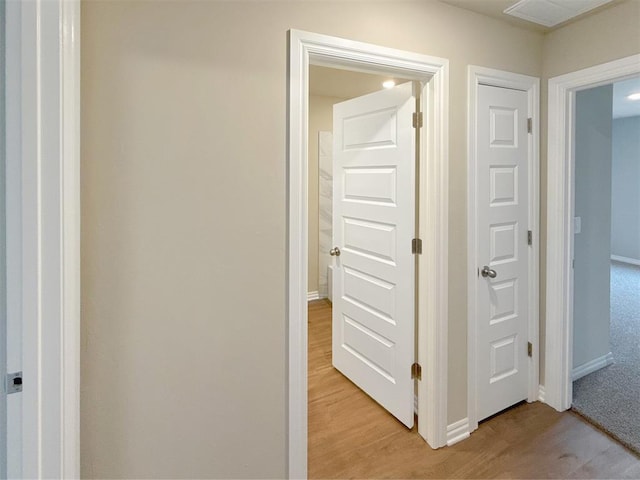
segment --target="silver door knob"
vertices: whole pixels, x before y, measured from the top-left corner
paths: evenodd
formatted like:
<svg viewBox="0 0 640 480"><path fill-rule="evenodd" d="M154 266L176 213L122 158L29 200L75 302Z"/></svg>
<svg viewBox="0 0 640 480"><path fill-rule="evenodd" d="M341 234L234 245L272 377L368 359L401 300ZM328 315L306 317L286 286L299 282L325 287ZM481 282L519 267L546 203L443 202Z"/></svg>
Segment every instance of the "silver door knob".
<svg viewBox="0 0 640 480"><path fill-rule="evenodd" d="M337 247L335 247L331 249L329 253L330 253L331 256L340 256L341 253L339 248Z"/></svg>
<svg viewBox="0 0 640 480"><path fill-rule="evenodd" d="M489 268L489 266L484 266L482 270L481 269L481 274L483 277L496 278L497 274L498 273L494 270Z"/></svg>

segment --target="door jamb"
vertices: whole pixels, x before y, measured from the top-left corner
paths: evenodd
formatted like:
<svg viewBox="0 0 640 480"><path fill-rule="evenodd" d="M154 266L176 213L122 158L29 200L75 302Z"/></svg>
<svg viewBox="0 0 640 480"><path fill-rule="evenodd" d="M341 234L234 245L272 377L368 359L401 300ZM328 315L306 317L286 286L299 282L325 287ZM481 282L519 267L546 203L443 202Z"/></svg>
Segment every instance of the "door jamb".
<svg viewBox="0 0 640 480"><path fill-rule="evenodd" d="M573 271L572 266L573 248L574 184L574 156L575 152L574 137L575 95L578 91L616 82L640 74L640 53L549 79L548 97L547 210L547 245L546 326L545 353L546 359L544 401L558 411L570 409L572 402L573 308Z"/></svg>
<svg viewBox="0 0 640 480"><path fill-rule="evenodd" d="M304 478L307 474L307 253L308 195L307 187L308 143L308 87L310 63L353 70L395 72L401 75L419 78L430 78L424 89L425 125L423 129L424 140L421 150L420 188L424 193L420 206L420 234L427 247L419 260L419 276L422 294L419 299L419 344L425 347L419 351L419 360L424 367L423 380L418 383L420 412L418 428L434 449L446 444L447 394L448 250L448 60L297 30L289 30L288 35L287 197L287 328L288 336L287 369L288 375L287 410L288 420L287 443L289 478Z"/></svg>
<svg viewBox="0 0 640 480"><path fill-rule="evenodd" d="M20 345L10 356L8 368L23 371L23 391L14 395L16 422L9 420L8 428L18 440L10 442L8 460L9 476L23 478L80 478L79 414L80 398L80 48L80 0L41 1L7 3L7 17L12 30L7 39L12 54L8 61L11 101L7 113L7 129L11 131L7 148L7 169L9 190L7 224L9 256L8 270L11 300L8 324Z"/></svg>
<svg viewBox="0 0 640 480"><path fill-rule="evenodd" d="M476 199L477 185L476 117L477 113L478 89L481 84L524 91L528 93L528 115L532 120L532 134L528 136L529 214L528 229L532 231L532 247L528 249L529 265L529 293L528 330L529 340L533 346L532 356L529 360L528 403L539 399L539 225L539 137L539 96L540 78L477 66L469 66L468 72L468 205L467 241L468 255L468 312L467 316L468 338L467 344L468 386L467 406L469 429L466 435L452 439L452 443L465 438L478 427L477 411L476 366L476 349L477 331L475 319L477 318L477 268L479 264L477 256L477 203Z"/></svg>

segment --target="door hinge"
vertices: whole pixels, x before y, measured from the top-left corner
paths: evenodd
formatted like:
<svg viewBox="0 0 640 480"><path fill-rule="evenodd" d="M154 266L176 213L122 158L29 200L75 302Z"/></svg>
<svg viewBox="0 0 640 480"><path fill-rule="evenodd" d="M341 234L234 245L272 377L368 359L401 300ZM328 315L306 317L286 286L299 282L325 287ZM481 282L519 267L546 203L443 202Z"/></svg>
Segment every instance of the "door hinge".
<svg viewBox="0 0 640 480"><path fill-rule="evenodd" d="M527 237L528 245L532 245L533 238L532 231L530 230L528 230Z"/></svg>
<svg viewBox="0 0 640 480"><path fill-rule="evenodd" d="M7 374L6 379L6 393L9 394L22 392L22 371L18 372Z"/></svg>
<svg viewBox="0 0 640 480"><path fill-rule="evenodd" d="M415 238L413 239L412 240L412 244L411 248L412 250L412 254L422 254L422 240L420 239Z"/></svg>
<svg viewBox="0 0 640 480"><path fill-rule="evenodd" d="M416 128L421 128L423 125L423 113L421 112L414 112L413 115L413 127Z"/></svg>
<svg viewBox="0 0 640 480"><path fill-rule="evenodd" d="M533 346L531 342L528 342L527 345L527 353L529 357L532 357L533 353Z"/></svg>
<svg viewBox="0 0 640 480"><path fill-rule="evenodd" d="M531 134L533 129L533 127L532 118L528 118L527 121L527 130L529 134Z"/></svg>
<svg viewBox="0 0 640 480"><path fill-rule="evenodd" d="M411 378L414 379L421 380L421 366L417 363L413 363L411 367Z"/></svg>

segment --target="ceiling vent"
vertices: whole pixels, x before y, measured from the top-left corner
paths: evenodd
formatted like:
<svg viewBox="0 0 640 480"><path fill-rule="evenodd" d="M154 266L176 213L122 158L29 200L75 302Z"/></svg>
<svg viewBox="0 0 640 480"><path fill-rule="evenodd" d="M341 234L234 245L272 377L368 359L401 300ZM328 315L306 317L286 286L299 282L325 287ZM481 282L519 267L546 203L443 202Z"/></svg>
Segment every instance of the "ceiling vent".
<svg viewBox="0 0 640 480"><path fill-rule="evenodd" d="M505 14L513 16L548 27L552 27L607 3L613 0L521 0L503 11Z"/></svg>

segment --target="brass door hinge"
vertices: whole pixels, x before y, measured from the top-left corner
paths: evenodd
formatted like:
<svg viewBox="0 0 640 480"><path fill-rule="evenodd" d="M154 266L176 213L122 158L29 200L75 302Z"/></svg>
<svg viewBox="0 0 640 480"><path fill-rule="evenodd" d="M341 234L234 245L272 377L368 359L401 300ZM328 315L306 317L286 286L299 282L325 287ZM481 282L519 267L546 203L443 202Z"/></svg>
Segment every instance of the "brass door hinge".
<svg viewBox="0 0 640 480"><path fill-rule="evenodd" d="M413 127L416 128L421 128L423 125L423 113L421 112L414 112L413 115Z"/></svg>
<svg viewBox="0 0 640 480"><path fill-rule="evenodd" d="M530 230L528 230L527 239L528 243L531 247L533 239L532 236L532 231Z"/></svg>
<svg viewBox="0 0 640 480"><path fill-rule="evenodd" d="M421 366L417 363L413 363L411 367L411 378L421 380Z"/></svg>
<svg viewBox="0 0 640 480"><path fill-rule="evenodd" d="M527 347L527 353L529 357L532 357L533 353L533 346L531 342L528 342Z"/></svg>
<svg viewBox="0 0 640 480"><path fill-rule="evenodd" d="M533 129L532 118L528 118L527 121L527 130L529 134L531 134Z"/></svg>
<svg viewBox="0 0 640 480"><path fill-rule="evenodd" d="M415 238L417 239L412 239L412 244L411 248L412 250L412 254L422 254L422 241L423 240Z"/></svg>

